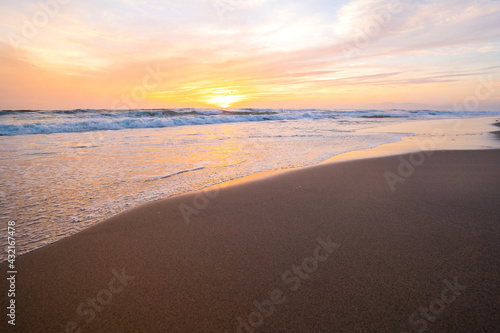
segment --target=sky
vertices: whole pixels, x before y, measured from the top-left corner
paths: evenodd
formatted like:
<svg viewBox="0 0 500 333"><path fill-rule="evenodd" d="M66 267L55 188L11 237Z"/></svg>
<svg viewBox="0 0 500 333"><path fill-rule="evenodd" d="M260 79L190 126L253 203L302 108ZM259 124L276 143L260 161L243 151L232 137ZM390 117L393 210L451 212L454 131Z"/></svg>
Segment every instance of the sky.
<svg viewBox="0 0 500 333"><path fill-rule="evenodd" d="M0 0L0 109L113 109L202 107L207 108L321 108L356 109L391 108L484 111L500 109L500 0L344 0L340 1L314 0L84 0L22 0L14 1Z"/></svg>

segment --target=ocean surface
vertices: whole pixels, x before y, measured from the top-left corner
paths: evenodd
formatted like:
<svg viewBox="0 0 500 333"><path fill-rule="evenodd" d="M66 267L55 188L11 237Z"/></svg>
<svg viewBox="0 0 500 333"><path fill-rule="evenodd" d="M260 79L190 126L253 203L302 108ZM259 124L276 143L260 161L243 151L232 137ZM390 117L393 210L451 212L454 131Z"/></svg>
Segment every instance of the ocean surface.
<svg viewBox="0 0 500 333"><path fill-rule="evenodd" d="M469 112L413 110L314 110L238 109L225 110L211 109L176 109L142 110L50 110L0 111L0 244L4 250L7 245L7 221L16 220L16 247L18 255L46 245L100 222L120 212L147 202L195 190L262 171L292 168L316 164L342 153L371 147L400 140L406 133L358 133L356 130L416 120L481 116L498 116L499 112ZM1 250L0 261L6 260L6 252Z"/></svg>

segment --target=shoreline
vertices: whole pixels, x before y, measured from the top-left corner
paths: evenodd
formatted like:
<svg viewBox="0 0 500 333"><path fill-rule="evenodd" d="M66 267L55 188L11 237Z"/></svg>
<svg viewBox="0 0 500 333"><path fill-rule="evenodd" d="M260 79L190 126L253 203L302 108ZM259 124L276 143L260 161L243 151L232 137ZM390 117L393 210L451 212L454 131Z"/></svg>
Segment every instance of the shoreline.
<svg viewBox="0 0 500 333"><path fill-rule="evenodd" d="M414 331L426 325L432 331L468 332L477 328L493 333L500 324L500 309L494 297L499 294L498 265L500 241L498 196L500 149L483 150L439 150L418 152L426 159L412 165L415 153L341 161L247 177L202 190L151 202L124 212L76 234L18 257L17 332L55 331L59 332L156 331L186 332L315 331L347 330ZM432 320L419 313L411 317L421 307L429 309ZM443 288L454 293L439 304ZM5 278L0 284L8 290ZM7 306L3 297L0 306ZM5 261L0 266L7 271Z"/></svg>
<svg viewBox="0 0 500 333"><path fill-rule="evenodd" d="M267 178L277 175L300 169L314 168L319 165L383 157L396 156L404 154L409 154L425 150L431 146L433 151L444 150L469 150L500 149L500 141L496 138L500 138L500 131L494 131L494 126L500 127L500 117L482 116L484 117L464 118L457 118L430 120L409 121L394 125L377 126L377 127L360 130L359 132L374 133L407 133L412 135L403 136L401 140L396 142L380 144L374 147L345 152L334 156L316 164L295 168L276 170L270 170L258 172L254 174L212 185L202 189L187 192L180 195L216 189ZM470 121L474 122L473 126L474 130L479 131L479 135L487 138L479 143L483 146L469 146L467 138L461 137L457 140L456 127L467 127ZM397 130L402 126L406 128L418 122L421 125L413 132ZM433 135L432 131L436 129L440 130L438 135ZM420 140L424 148L415 143L416 140ZM168 197L160 200L168 199L173 197ZM450 145L450 141L456 143ZM443 132L447 129L447 133Z"/></svg>
<svg viewBox="0 0 500 333"><path fill-rule="evenodd" d="M358 132L375 133L395 133L400 134L404 133L413 134L408 136L403 136L401 140L396 142L380 144L374 147L345 152L334 156L316 164L306 166L276 170L269 170L257 172L253 174L215 184L196 190L191 190L183 193L154 200L125 210L117 214L99 222L94 225L98 225L117 215L125 214L132 210L150 203L175 198L181 196L218 189L275 176L295 170L302 169L313 168L319 165L382 157L394 156L404 154L414 153L423 150L418 144L415 144L415 139L424 142L431 142L432 150L449 150L451 146L446 144L450 137L456 135L455 130L459 127L467 127L471 121L474 122L473 129L481 132L482 136L490 134L500 138L500 131L492 131L495 125L500 127L500 117L482 116L471 118L457 118L430 120L409 121L394 125L387 125L359 130ZM477 150L489 147L488 149L500 149L500 143L495 140L481 142L484 147L474 146L470 147L470 150ZM445 140L437 139L431 132L435 129L444 129L452 130L445 136ZM462 137L458 142L459 149L463 149L467 147L466 143ZM20 255L22 256L47 246L43 245ZM412 127L416 123L420 125L417 129ZM61 238L48 245L56 243L65 238Z"/></svg>
<svg viewBox="0 0 500 333"><path fill-rule="evenodd" d="M407 122L395 125L390 125L362 130L359 132L392 133L406 133L414 135L404 136L401 141L393 143L385 144L372 148L349 152L335 156L322 163L326 163L364 159L362 158L380 157L411 153L424 150L467 150L496 149L500 148L500 144L497 140L493 126L500 126L500 117L476 117L472 118L456 118ZM471 135L470 131L474 132L476 140L471 143L470 140Z"/></svg>

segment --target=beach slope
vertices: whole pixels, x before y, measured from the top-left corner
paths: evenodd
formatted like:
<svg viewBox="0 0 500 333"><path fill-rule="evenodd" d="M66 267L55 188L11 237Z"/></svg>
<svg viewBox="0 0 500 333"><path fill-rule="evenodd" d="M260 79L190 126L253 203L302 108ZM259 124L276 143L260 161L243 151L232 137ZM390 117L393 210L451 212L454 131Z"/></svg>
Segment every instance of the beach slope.
<svg viewBox="0 0 500 333"><path fill-rule="evenodd" d="M500 150L440 151L327 164L300 169L199 193L192 193L148 204L121 214L77 234L18 258L16 332L404 332L497 332L500 328L500 204ZM7 290L6 280L2 278L2 290ZM7 263L1 263L1 270L7 272ZM2 297L2 309L7 305Z"/></svg>

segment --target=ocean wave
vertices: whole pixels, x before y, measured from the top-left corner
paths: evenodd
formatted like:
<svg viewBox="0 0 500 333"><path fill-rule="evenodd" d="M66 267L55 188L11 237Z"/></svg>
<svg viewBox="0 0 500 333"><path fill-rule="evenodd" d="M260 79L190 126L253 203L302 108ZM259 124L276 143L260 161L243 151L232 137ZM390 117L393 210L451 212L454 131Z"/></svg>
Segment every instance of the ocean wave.
<svg viewBox="0 0 500 333"><path fill-rule="evenodd" d="M0 123L0 135L8 136L36 134L64 133L109 130L116 130L142 128L158 128L180 126L218 124L225 123L246 122L280 120L289 120L305 118L312 118L309 113L277 114L277 112L227 111L216 112L198 111L187 111L179 113L176 111L165 110L159 111L141 111L135 112L128 112L117 114L107 112L101 113L92 113L85 117L70 117L42 119L33 119L30 121L16 121L12 123Z"/></svg>
<svg viewBox="0 0 500 333"><path fill-rule="evenodd" d="M307 109L294 110L282 109L257 109L253 108L231 109L205 109L186 108L182 109L141 109L119 110L91 109L59 110L0 110L0 136L82 132L93 131L133 129L137 128L157 128L194 125L204 125L243 122L270 121L281 121L307 119L326 119L330 118L348 121L358 119L371 120L375 121L380 118L417 118L426 119L438 117L463 116L467 113L455 111L409 110L396 109L392 110L329 110ZM473 115L490 115L499 113L483 112L474 112Z"/></svg>

